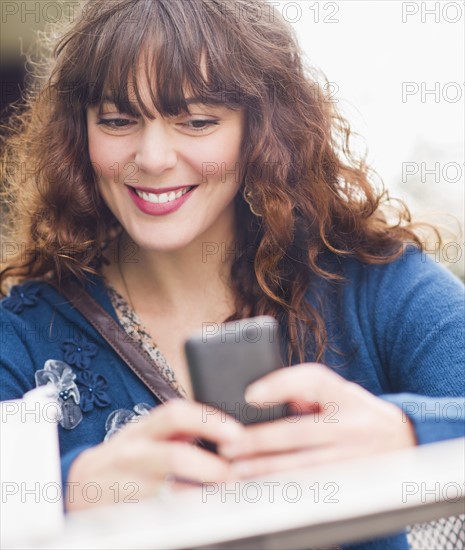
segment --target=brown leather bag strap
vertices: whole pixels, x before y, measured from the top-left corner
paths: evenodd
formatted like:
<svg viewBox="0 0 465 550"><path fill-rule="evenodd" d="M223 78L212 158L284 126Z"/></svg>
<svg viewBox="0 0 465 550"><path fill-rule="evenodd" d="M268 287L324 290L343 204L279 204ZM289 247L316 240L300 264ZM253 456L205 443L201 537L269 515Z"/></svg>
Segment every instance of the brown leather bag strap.
<svg viewBox="0 0 465 550"><path fill-rule="evenodd" d="M82 288L74 283L68 282L62 285L54 284L52 285L79 311L128 366L144 383L162 403L173 398L183 398L162 376L155 366L118 323Z"/></svg>

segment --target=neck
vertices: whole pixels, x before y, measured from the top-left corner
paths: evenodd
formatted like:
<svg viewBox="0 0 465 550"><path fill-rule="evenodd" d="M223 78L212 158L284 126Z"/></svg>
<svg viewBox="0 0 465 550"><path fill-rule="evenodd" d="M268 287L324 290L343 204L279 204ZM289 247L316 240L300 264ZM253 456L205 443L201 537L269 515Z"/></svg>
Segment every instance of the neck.
<svg viewBox="0 0 465 550"><path fill-rule="evenodd" d="M205 240L194 242L189 246L177 251L149 251L138 248L127 234L123 233L120 239L117 257L120 261L116 264L125 297L138 314L149 314L155 304L158 313L168 312L181 317L192 316L204 316L219 309L230 310L233 305L233 296L230 287L230 269L234 258L233 243L225 241L207 242ZM133 255L128 252L136 251ZM204 318L209 321L214 319Z"/></svg>

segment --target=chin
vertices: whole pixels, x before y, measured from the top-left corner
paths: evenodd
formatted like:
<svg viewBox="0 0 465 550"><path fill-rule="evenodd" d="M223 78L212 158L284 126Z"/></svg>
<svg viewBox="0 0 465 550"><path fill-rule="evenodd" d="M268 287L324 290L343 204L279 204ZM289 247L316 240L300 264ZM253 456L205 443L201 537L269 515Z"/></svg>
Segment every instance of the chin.
<svg viewBox="0 0 465 550"><path fill-rule="evenodd" d="M181 250L189 245L193 240L189 238L181 239L172 239L152 238L133 236L133 240L141 249L146 251L161 252L173 252Z"/></svg>

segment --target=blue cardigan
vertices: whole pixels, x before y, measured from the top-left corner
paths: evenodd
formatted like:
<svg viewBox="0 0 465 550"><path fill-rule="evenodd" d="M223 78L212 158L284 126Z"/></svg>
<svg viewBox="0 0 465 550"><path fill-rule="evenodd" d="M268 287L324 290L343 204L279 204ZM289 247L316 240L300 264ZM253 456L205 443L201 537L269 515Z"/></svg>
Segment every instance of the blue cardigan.
<svg viewBox="0 0 465 550"><path fill-rule="evenodd" d="M323 362L346 378L359 384L374 394L401 407L413 422L419 444L465 436L465 294L463 284L447 270L413 247L409 247L401 258L387 265L367 265L353 258L345 259L331 257L328 264L345 276L346 282L335 284L320 280L315 282L321 296L330 345ZM65 483L71 463L83 450L99 443L133 417L158 404L150 390L140 381L82 316L53 288L45 283L32 281L13 287L9 296L0 302L1 344L0 361L0 400L19 398L27 391L50 380L59 387L64 414L59 430L63 479ZM408 548L405 533L343 548L363 550ZM86 289L116 321L116 315L101 277L90 277ZM313 351L309 345L305 361L314 361ZM314 301L313 294L308 293L308 300Z"/></svg>

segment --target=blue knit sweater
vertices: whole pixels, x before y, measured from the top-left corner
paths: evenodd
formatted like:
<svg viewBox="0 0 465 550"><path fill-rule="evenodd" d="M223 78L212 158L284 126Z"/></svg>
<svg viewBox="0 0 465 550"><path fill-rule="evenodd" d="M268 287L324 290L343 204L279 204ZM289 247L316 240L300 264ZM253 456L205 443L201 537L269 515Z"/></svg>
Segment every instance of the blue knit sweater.
<svg viewBox="0 0 465 550"><path fill-rule="evenodd" d="M414 424L418 441L422 444L465 435L465 294L463 284L443 267L416 249L409 248L400 259L386 265L366 265L355 259L330 259L328 265L345 276L345 283L332 284L321 280L316 283L322 302L329 345L323 362L346 378L359 384L371 392L403 408ZM124 422L158 404L150 390L140 381L82 316L53 288L42 282L28 282L12 289L9 296L0 302L1 345L0 360L0 400L19 398L30 389L51 380L59 387L66 428L59 427L63 480L66 481L70 465L80 452L103 441L106 435L120 428ZM408 548L405 534L401 534L343 548L363 550ZM118 320L103 282L98 276L88 280L87 290L113 318ZM314 361L313 351L309 346L305 361ZM308 300L313 301L315 296L308 292ZM76 395L81 396L77 406Z"/></svg>

